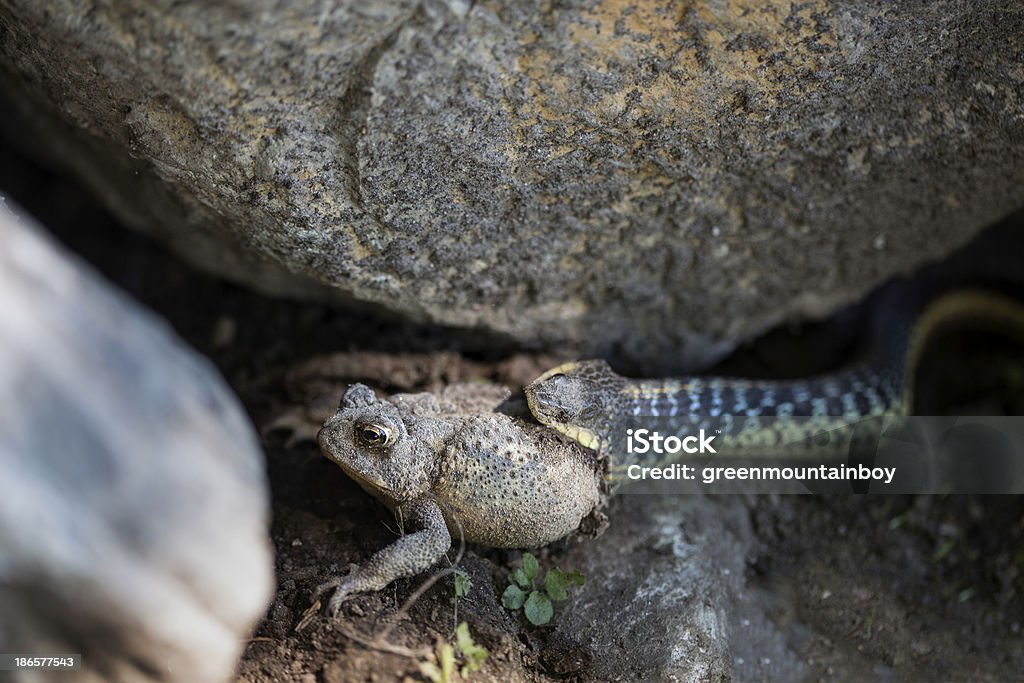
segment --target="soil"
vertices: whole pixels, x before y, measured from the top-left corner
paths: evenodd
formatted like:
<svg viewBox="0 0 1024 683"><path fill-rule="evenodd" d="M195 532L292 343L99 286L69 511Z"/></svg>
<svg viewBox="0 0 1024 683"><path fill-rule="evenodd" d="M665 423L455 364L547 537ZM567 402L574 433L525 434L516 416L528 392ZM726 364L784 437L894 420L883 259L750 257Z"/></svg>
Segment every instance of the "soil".
<svg viewBox="0 0 1024 683"><path fill-rule="evenodd" d="M1024 501L1015 496L849 496L756 496L743 501L756 537L745 571L749 599L759 601L799 662L803 680L982 681L1021 680L1024 658ZM31 212L65 244L97 267L109 280L167 318L185 340L214 361L238 393L259 429L288 414L308 415L335 401L349 381L361 380L385 391L430 389L452 381L478 379L520 385L565 356L520 354L489 339L384 318L373 311L342 311L319 305L270 299L192 270L149 241L121 227L72 181L0 149L0 190ZM355 681L424 680L418 664L432 656L461 620L490 655L471 681L593 680L597 653L591 644L556 626L536 628L501 606L500 596L520 553L468 547L458 566L473 582L468 596L455 600L452 576L443 577L406 611L401 607L425 578L402 580L382 592L348 601L338 625L320 617L302 632L294 630L316 585L348 562L361 562L396 537L389 515L305 441L285 429L271 429L263 435L273 499L272 537L277 553L278 594L247 646L237 674L242 681ZM782 366L798 372L836 362L843 355L843 316L830 325L779 330L727 362L726 368L756 371ZM964 376L982 374L999 351L1008 370L993 381L1023 374L1018 350L987 346L973 366L955 342L929 361L932 373L955 364ZM765 679L773 663L741 618L733 627L736 680ZM1021 394L1001 385L975 395L943 398L949 411L968 405L1014 411ZM588 546L560 542L540 552L542 563L561 564L573 552L601 552L600 537ZM608 509L612 525L629 522L634 500L621 496ZM392 628L386 640L374 640L384 627Z"/></svg>

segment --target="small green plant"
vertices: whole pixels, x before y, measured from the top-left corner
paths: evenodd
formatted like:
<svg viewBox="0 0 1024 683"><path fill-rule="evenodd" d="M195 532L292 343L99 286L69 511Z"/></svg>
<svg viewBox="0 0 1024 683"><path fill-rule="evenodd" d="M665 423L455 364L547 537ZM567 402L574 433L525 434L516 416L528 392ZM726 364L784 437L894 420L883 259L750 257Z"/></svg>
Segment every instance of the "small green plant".
<svg viewBox="0 0 1024 683"><path fill-rule="evenodd" d="M448 643L439 638L437 649L437 656L438 664L431 661L420 661L419 666L420 672L425 678L433 683L449 683L454 680L455 670L455 659L454 648Z"/></svg>
<svg viewBox="0 0 1024 683"><path fill-rule="evenodd" d="M583 586L586 578L579 572L566 572L556 567L550 568L538 586L539 574L539 566L536 558L531 553L524 553L522 567L515 569L511 576L512 583L506 588L502 596L502 605L511 610L522 609L528 621L536 626L548 623L552 618L554 609L553 602L566 600L569 596L568 590L572 585Z"/></svg>
<svg viewBox="0 0 1024 683"><path fill-rule="evenodd" d="M472 587L472 583L467 574L456 569L454 582L455 586L455 593L457 598L466 597Z"/></svg>
<svg viewBox="0 0 1024 683"><path fill-rule="evenodd" d="M442 639L438 638L437 655L438 663L423 660L419 664L420 671L431 683L453 683L456 679L456 649L465 662L458 670L458 675L464 680L468 680L470 673L479 670L489 654L486 648L477 645L470 635L467 622L461 622L456 629L456 643L455 647Z"/></svg>
<svg viewBox="0 0 1024 683"><path fill-rule="evenodd" d="M456 644L458 649L465 659L465 663L460 671L462 678L468 678L469 672L478 671L487 657L488 653L487 649L476 644L469 633L468 624L462 621L456 629Z"/></svg>

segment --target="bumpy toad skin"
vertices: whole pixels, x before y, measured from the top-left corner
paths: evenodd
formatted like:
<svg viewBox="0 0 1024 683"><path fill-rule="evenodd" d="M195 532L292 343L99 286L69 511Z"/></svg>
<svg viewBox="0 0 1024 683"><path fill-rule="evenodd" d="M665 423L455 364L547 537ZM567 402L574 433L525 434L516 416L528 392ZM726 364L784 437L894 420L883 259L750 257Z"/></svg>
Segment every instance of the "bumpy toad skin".
<svg viewBox="0 0 1024 683"><path fill-rule="evenodd" d="M440 394L407 394L379 400L367 386L355 383L345 392L338 410L324 425L317 436L322 452L366 490L390 508L408 532L401 539L373 556L366 564L319 587L317 597L334 588L328 611L335 617L345 597L353 593L380 590L397 578L414 575L428 568L449 549L453 538L495 547L527 548L543 545L576 531L584 519L595 513L603 500L603 482L600 466L593 455L540 426L493 411L507 396L506 390L480 385L452 385Z"/></svg>

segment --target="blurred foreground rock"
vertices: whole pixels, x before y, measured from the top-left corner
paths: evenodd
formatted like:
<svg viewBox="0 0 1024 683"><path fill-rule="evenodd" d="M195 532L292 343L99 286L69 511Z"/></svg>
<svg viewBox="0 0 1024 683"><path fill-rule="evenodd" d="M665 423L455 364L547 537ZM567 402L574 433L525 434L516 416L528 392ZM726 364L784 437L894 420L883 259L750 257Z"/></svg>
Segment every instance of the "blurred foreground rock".
<svg viewBox="0 0 1024 683"><path fill-rule="evenodd" d="M0 206L0 396L5 408L0 413L0 647L4 652L38 654L81 653L85 665L78 675L53 670L15 680L152 681L223 681L230 677L246 637L270 601L272 560L268 536L268 502L262 455L252 429L238 403L212 366L185 347L161 322L102 283L95 274Z"/></svg>
<svg viewBox="0 0 1024 683"><path fill-rule="evenodd" d="M529 344L570 342L582 352L626 356L663 370L713 355L789 316L824 313L890 276L941 256L1024 201L1024 4L1009 2L860 3L851 1L666 3L650 0L557 3L320 1L217 3L4 0L0 5L0 84L22 117L5 116L7 134L77 170L128 222L163 239L196 263L266 290L368 303L406 316L497 332Z"/></svg>

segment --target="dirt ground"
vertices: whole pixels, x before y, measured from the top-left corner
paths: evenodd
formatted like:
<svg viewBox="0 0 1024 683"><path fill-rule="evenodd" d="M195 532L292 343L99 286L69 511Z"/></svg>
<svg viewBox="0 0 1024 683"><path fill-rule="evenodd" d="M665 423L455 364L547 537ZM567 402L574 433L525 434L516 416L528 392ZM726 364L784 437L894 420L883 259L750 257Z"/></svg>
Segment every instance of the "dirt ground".
<svg viewBox="0 0 1024 683"><path fill-rule="evenodd" d="M1024 680L1024 503L1018 496L918 496L758 496L742 501L756 540L745 562L748 595L765 608L805 680L978 681ZM358 681L423 680L418 667L463 619L490 655L471 681L595 680L600 655L591 644L558 627L559 612L550 627L534 627L500 606L500 594L520 553L468 547L460 564L474 585L467 597L456 600L451 575L435 583L405 614L399 609L424 578L400 581L382 592L348 601L340 625L320 617L302 632L294 630L317 584L349 562L360 562L395 538L389 515L304 440L291 441L288 429L272 429L263 436L274 502L272 536L277 554L277 595L239 663L240 681ZM535 355L486 339L389 320L373 311L343 312L322 306L269 299L191 270L153 244L121 228L74 184L7 152L0 154L0 188L120 287L168 319L183 338L215 362L239 394L258 428L265 428L290 411L322 409L337 400L347 383L358 379L385 391L429 389L454 381L482 379L520 385L559 360L559 354ZM1019 414L1019 379L1024 373L1019 351L992 344L981 354L953 341L926 362L925 372L936 375L954 365L959 376L985 380L972 394L941 395L948 382L933 383L939 410L968 406ZM795 374L837 361L843 354L846 322L775 332L726 363L727 369L758 372L781 364ZM757 680L773 669L737 622L734 632L736 680ZM556 543L540 553L542 562L561 565L577 553L601 553L601 540ZM613 523L635 523L644 506L631 497L619 497L608 510ZM997 353L1004 372L990 373ZM386 627L391 629L387 639L370 642Z"/></svg>

